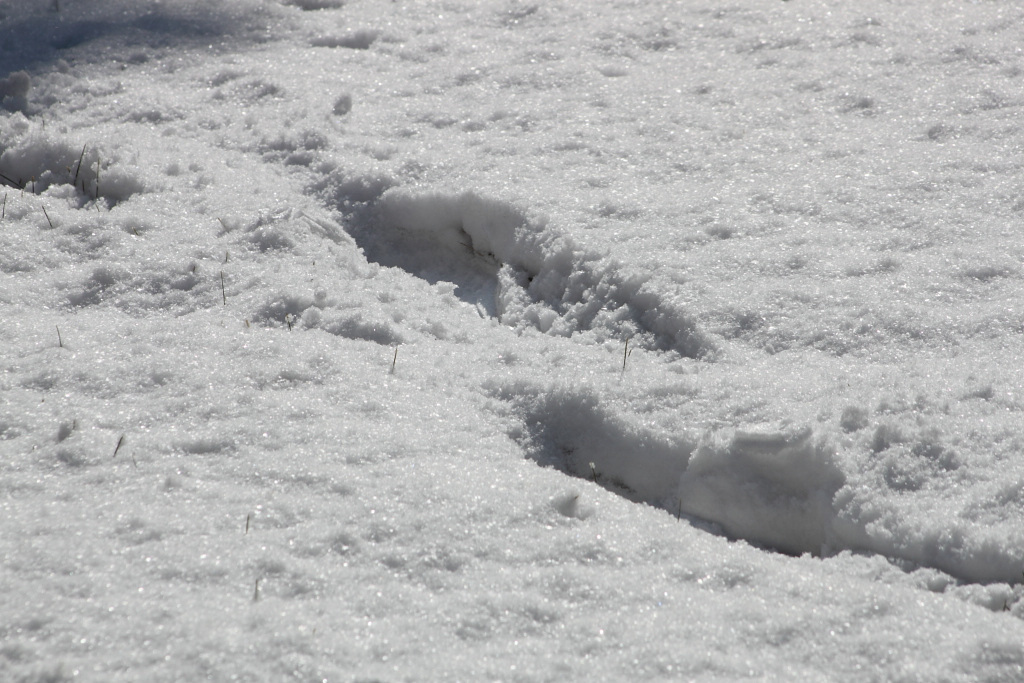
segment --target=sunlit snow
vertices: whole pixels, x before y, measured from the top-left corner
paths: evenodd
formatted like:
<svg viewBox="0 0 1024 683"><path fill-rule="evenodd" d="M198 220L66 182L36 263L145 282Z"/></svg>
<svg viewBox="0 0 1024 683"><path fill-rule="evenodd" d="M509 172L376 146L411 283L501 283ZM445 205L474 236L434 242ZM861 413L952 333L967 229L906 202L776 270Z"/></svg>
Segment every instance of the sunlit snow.
<svg viewBox="0 0 1024 683"><path fill-rule="evenodd" d="M1024 668L1024 10L1009 2L503 0L0 0L0 681L77 681L1023 680Z"/></svg>

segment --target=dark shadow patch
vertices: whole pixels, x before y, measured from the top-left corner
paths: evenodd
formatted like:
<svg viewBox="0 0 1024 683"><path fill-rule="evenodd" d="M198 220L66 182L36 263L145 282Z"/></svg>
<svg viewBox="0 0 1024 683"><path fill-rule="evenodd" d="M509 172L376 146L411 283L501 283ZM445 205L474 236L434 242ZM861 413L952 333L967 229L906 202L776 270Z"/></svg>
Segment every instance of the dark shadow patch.
<svg viewBox="0 0 1024 683"><path fill-rule="evenodd" d="M129 278L130 274L124 270L105 266L101 266L96 268L90 278L83 283L81 290L68 296L71 305L79 307L97 305L104 299L107 291L119 283Z"/></svg>
<svg viewBox="0 0 1024 683"><path fill-rule="evenodd" d="M139 48L208 46L213 38L230 36L256 41L260 36L255 16L245 12L193 5L181 11L171 8L151 9L147 7L125 12L121 4L106 11L99 2L91 18L75 19L73 9L58 13L54 12L36 13L27 8L21 9L0 24L0 74L21 70L38 70L44 65L65 57L67 53L97 42L103 42L106 49L90 54L80 52L74 56L80 61L109 63L122 50L125 54L124 61Z"/></svg>
<svg viewBox="0 0 1024 683"><path fill-rule="evenodd" d="M491 255L477 252L469 235L462 231L458 243L453 245L438 241L422 231L397 228L393 230L378 230L373 237L365 234L357 240L369 260L384 266L402 269L431 284L443 282L453 283L455 287L453 292L457 298L476 307L484 315L497 319L498 272L501 264Z"/></svg>

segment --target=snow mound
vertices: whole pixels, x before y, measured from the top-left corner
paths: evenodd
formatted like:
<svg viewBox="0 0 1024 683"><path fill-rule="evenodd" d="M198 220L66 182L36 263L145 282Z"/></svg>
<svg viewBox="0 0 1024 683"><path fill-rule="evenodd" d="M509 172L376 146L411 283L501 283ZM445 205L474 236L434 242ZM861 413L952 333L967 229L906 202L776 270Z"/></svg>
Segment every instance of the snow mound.
<svg viewBox="0 0 1024 683"><path fill-rule="evenodd" d="M7 122L0 142L5 148L0 157L0 176L5 184L36 193L43 193L52 186L67 185L73 186L82 198L105 198L110 206L144 190L144 184L138 177L137 169L129 168L113 157L87 145L77 145L64 138L45 132L34 132L21 137L24 127Z"/></svg>
<svg viewBox="0 0 1024 683"><path fill-rule="evenodd" d="M833 517L832 500L835 493L844 483L844 475L833 460L833 451L827 439L817 434L809 427L759 425L754 427L710 433L702 439L680 481L679 494L681 509L687 513L719 523L727 534L791 553L811 552L818 554L828 539Z"/></svg>
<svg viewBox="0 0 1024 683"><path fill-rule="evenodd" d="M585 334L596 343L629 339L647 349L676 351L685 356L704 359L713 355L713 347L688 314L663 294L652 290L644 277L630 273L612 258L583 250L571 238L548 225L546 218L529 214L515 205L472 193L419 192L396 187L381 194L370 225L353 228L354 236L371 260L387 266L399 267L431 283L446 281L456 284L455 294L481 312L519 330L534 329L551 335L569 337Z"/></svg>

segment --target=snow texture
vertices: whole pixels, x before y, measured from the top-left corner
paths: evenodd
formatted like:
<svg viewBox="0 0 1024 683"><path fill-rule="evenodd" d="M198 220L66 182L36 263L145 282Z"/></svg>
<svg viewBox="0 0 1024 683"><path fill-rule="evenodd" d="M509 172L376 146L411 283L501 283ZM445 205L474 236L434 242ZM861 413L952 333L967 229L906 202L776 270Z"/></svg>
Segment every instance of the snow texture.
<svg viewBox="0 0 1024 683"><path fill-rule="evenodd" d="M0 681L824 680L995 681L1024 679L1024 212L1023 11L1012 3L732 2L357 0L0 0Z"/></svg>

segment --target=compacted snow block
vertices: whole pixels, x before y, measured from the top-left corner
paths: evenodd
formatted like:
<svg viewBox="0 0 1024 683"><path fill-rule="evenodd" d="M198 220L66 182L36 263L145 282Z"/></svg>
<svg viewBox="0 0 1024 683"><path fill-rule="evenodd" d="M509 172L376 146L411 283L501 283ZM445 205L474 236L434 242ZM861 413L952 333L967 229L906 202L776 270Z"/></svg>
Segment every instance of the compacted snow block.
<svg viewBox="0 0 1024 683"><path fill-rule="evenodd" d="M731 536L766 545L784 552L796 554L807 552L819 554L828 540L833 519L832 498L844 482L844 476L833 460L833 451L827 439L816 435L810 427L764 426L708 434L697 447L680 482L679 495L682 510L697 517L715 521Z"/></svg>

